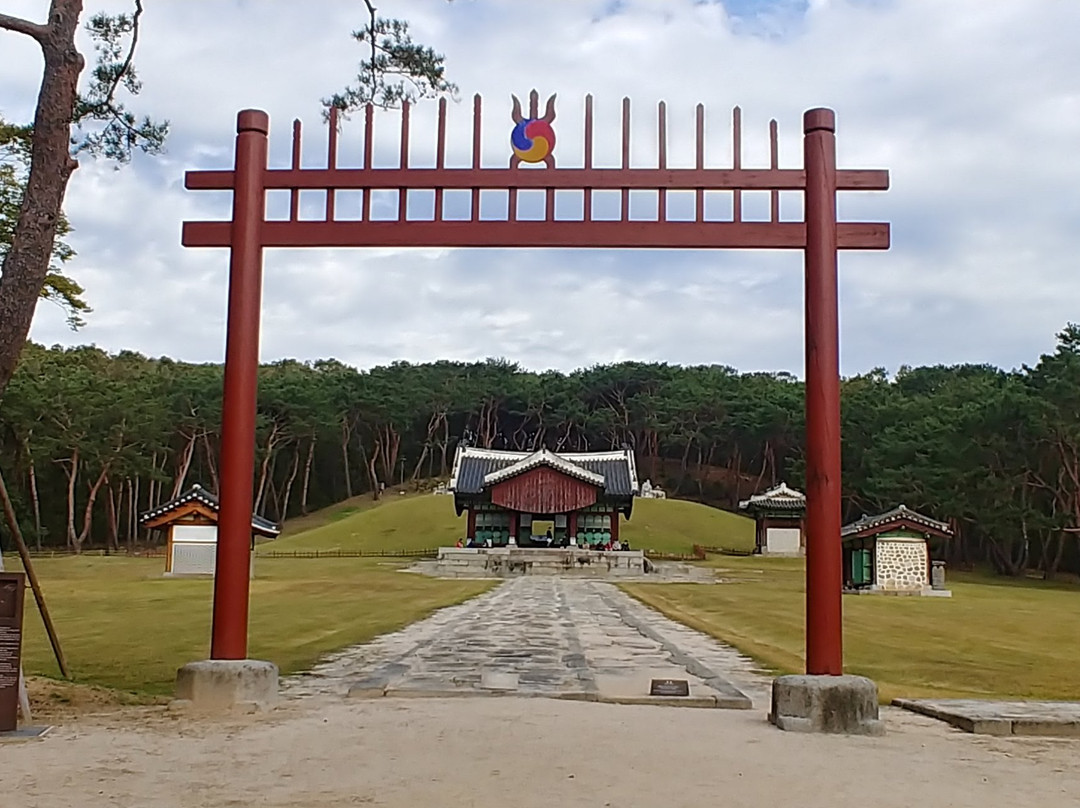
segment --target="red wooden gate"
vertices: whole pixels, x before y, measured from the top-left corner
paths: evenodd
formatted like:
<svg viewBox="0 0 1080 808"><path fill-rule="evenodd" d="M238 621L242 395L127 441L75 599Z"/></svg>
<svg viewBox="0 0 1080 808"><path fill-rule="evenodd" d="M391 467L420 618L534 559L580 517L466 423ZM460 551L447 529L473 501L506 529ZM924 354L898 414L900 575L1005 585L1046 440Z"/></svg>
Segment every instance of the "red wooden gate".
<svg viewBox="0 0 1080 808"><path fill-rule="evenodd" d="M836 191L888 189L887 170L837 170L835 158L835 121L832 109L811 109L804 114L804 169L780 169L776 121L770 123L770 167L743 168L741 114L736 106L732 119L733 167L705 168L705 109L697 106L695 168L668 168L666 105L657 107L658 167L630 168L630 101L622 100L621 167L596 169L593 164L593 97L585 97L583 167L555 167L554 96L540 117L538 94L533 90L527 119L515 100L513 150L506 169L481 166L481 98L473 99L472 167L451 169L445 166L446 101L439 100L435 168L410 168L410 108L401 110L400 165L396 168L372 167L374 111L368 106L364 120L363 168L337 167L339 129L335 109L330 114L326 168L300 168L300 121L293 122L292 166L273 170L267 167L268 114L248 109L238 114L234 170L186 172L186 187L193 190L233 190L232 221L183 223L183 245L191 247L230 247L231 253L222 434L220 508L211 657L221 659L243 659L247 652L250 532L253 491L256 400L263 249L269 247L438 247L743 248L802 249L805 256L805 318L807 459L807 564L806 667L809 674L842 674L840 440L837 249L888 249L889 224L836 222ZM658 221L637 221L628 217L631 190L658 191ZM507 190L509 216L500 222L480 218L480 190ZM769 221L745 221L742 214L743 191L769 191L772 207ZM733 191L732 221L706 221L704 213L706 191ZM583 191L584 217L574 221L555 219L556 190ZM674 190L695 193L694 220L674 221L667 219L666 194ZM326 191L325 216L320 222L299 219L299 192L308 189ZM545 191L544 220L518 219L517 192L526 189ZM600 189L621 193L620 218L614 221L593 219L593 194ZM471 216L465 221L444 218L444 191L457 189L471 191ZM334 213L337 190L363 191L362 219L341 221ZM779 193L784 190L804 192L804 222L779 220ZM288 221L265 220L266 191L288 189L291 201ZM398 203L396 220L372 220L372 190L395 191ZM409 219L409 191L435 191L433 220ZM546 163L543 170L521 170L521 161Z"/></svg>

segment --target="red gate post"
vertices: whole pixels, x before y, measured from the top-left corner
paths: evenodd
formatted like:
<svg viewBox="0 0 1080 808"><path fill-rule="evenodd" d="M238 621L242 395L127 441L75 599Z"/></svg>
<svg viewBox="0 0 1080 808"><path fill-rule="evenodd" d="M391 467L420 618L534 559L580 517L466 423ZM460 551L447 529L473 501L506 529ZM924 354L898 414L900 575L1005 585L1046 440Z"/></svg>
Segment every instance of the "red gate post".
<svg viewBox="0 0 1080 808"><path fill-rule="evenodd" d="M269 118L265 112L245 109L238 114L237 126L225 369L222 416L220 495L211 653L211 659L236 660L247 658L247 647L253 496L254 457L261 297L262 258L261 229L265 209L264 176L267 166Z"/></svg>
<svg viewBox="0 0 1080 808"><path fill-rule="evenodd" d="M879 719L876 684L865 677L843 675L842 642L841 459L838 313L835 116L831 109L816 108L804 114L805 224L805 301L807 498L806 587L806 676L780 676L773 682L770 721L783 730L869 734L883 734L884 726Z"/></svg>
<svg viewBox="0 0 1080 808"><path fill-rule="evenodd" d="M820 108L807 111L804 117L804 166L806 173L805 211L806 231L805 264L805 399L807 458L806 482L808 531L806 553L806 672L813 675L842 675L842 657L841 456L839 374L835 116L832 110Z"/></svg>
<svg viewBox="0 0 1080 808"><path fill-rule="evenodd" d="M219 507L211 650L211 659L186 664L177 672L176 695L200 709L227 710L240 705L268 705L278 698L278 670L274 663L247 659L248 620L251 558L254 461L263 239L269 120L266 112L245 109L238 114L233 179L233 212L230 230L230 270L221 435Z"/></svg>

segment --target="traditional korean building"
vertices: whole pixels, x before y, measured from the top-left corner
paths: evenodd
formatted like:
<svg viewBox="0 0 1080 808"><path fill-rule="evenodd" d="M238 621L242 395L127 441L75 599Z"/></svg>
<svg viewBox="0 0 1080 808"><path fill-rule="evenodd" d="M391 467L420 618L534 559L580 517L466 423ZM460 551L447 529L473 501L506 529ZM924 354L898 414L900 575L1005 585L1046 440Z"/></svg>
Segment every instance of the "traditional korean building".
<svg viewBox="0 0 1080 808"><path fill-rule="evenodd" d="M865 516L843 527L841 533L845 587L849 590L920 594L944 594L944 568L941 564L939 580L933 580L931 556L930 541L946 541L954 535L949 525L901 506L876 516Z"/></svg>
<svg viewBox="0 0 1080 808"><path fill-rule="evenodd" d="M165 530L167 543L166 560L166 575L213 575L216 569L217 528L219 505L217 498L207 490L196 484L175 498L140 516L140 523L144 528ZM253 544L256 536L274 539L280 534L280 528L268 520L253 514L251 525Z"/></svg>
<svg viewBox="0 0 1080 808"><path fill-rule="evenodd" d="M555 453L545 449L533 453L462 447L456 453L449 490L453 493L458 514L467 513L466 542L482 546L532 545L532 527L535 520L553 522L551 546L603 546L619 541L619 517L630 518L634 498L639 492L634 457L630 450L582 453Z"/></svg>
<svg viewBox="0 0 1080 808"><path fill-rule="evenodd" d="M805 522L806 498L803 493L788 487L782 481L778 486L739 502L739 508L746 511L754 517L756 526L755 552L762 554L796 556L805 553Z"/></svg>

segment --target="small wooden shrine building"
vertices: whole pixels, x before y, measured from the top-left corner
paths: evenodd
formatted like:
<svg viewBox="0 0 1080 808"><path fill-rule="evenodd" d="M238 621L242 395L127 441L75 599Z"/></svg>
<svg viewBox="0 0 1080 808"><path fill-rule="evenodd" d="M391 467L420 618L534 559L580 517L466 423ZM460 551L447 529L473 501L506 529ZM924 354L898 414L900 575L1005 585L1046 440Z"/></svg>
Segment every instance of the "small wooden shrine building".
<svg viewBox="0 0 1080 808"><path fill-rule="evenodd" d="M140 516L141 527L165 530L167 540L166 563L166 576L192 575L214 575L216 566L217 523L219 508L218 498L197 484L175 498ZM268 520L253 514L251 525L253 545L256 536L273 539L280 535L280 528Z"/></svg>
<svg viewBox="0 0 1080 808"><path fill-rule="evenodd" d="M755 553L786 556L797 556L805 553L805 522L806 496L782 482L778 486L739 502L739 508L754 516L756 525Z"/></svg>
<svg viewBox="0 0 1080 808"><path fill-rule="evenodd" d="M466 543L471 546L579 546L606 547L620 544L619 516L630 517L634 498L640 492L632 450L579 453L554 453L545 448L533 453L487 449L465 446L457 450L448 490L454 495L457 514L467 513ZM553 525L551 536L532 536L533 521L550 521Z"/></svg>
<svg viewBox="0 0 1080 808"><path fill-rule="evenodd" d="M930 540L950 540L954 530L947 524L901 506L876 516L865 516L841 529L845 588L851 591L869 591L918 594L944 594L943 564L939 572L940 581L932 579L931 567L940 562L931 562Z"/></svg>

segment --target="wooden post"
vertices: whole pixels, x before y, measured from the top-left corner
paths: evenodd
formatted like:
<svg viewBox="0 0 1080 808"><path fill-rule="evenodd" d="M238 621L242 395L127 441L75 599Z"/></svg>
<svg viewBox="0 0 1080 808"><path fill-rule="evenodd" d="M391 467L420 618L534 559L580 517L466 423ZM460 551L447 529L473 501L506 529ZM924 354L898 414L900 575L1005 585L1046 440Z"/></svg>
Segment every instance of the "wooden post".
<svg viewBox="0 0 1080 808"><path fill-rule="evenodd" d="M806 232L805 265L805 308L807 479L806 621L806 672L813 675L842 675L842 647L841 466L836 199L835 116L832 110L820 108L807 111L804 117L804 165L806 172L805 210Z"/></svg>
<svg viewBox="0 0 1080 808"><path fill-rule="evenodd" d="M238 114L231 233L231 254L220 463L220 502L214 595L211 659L239 660L247 657L251 528L252 515L262 263L261 229L265 210L264 177L267 164L268 114L258 110L244 110Z"/></svg>
<svg viewBox="0 0 1080 808"><path fill-rule="evenodd" d="M470 541L475 539L476 533L476 512L474 508L470 507L467 512L467 534L466 538Z"/></svg>
<svg viewBox="0 0 1080 808"><path fill-rule="evenodd" d="M7 524L11 533L33 593L37 607L52 648L60 673L65 680L71 678L59 639L45 600L44 595L23 536L2 474L0 474L0 500ZM28 712L29 702L26 700L26 720L30 721ZM0 572L3 572L3 560L0 556ZM25 686L22 694L25 696Z"/></svg>

